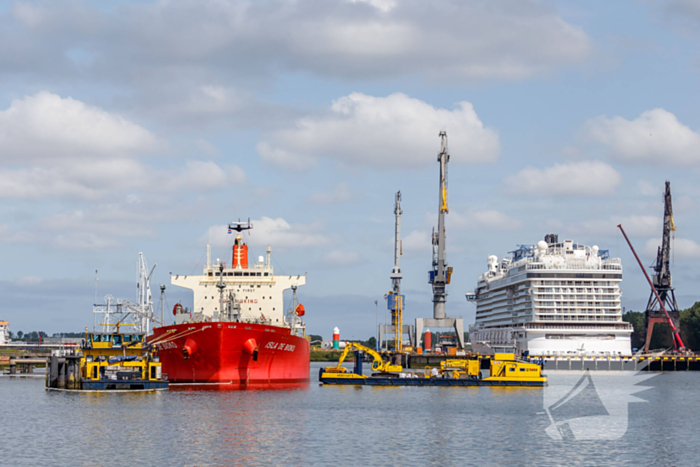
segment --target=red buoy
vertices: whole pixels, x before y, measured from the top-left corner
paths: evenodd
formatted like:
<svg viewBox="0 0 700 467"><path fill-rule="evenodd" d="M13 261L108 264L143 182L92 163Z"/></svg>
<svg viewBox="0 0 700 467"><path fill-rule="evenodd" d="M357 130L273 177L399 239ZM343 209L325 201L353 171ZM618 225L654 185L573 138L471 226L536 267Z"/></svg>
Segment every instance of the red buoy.
<svg viewBox="0 0 700 467"><path fill-rule="evenodd" d="M183 308L181 304L179 303L177 303L173 308L173 315L176 315L183 312Z"/></svg>
<svg viewBox="0 0 700 467"><path fill-rule="evenodd" d="M305 315L305 310L303 305L301 304L299 304L296 308L296 315L300 317Z"/></svg>

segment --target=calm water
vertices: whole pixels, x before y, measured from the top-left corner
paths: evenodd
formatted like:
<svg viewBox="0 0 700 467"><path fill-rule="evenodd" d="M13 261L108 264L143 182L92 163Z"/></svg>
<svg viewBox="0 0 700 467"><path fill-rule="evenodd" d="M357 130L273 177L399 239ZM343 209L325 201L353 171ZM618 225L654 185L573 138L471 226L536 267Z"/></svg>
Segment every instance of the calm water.
<svg viewBox="0 0 700 467"><path fill-rule="evenodd" d="M564 429L564 440L553 440L545 431L552 421L542 406L545 397L543 389L441 388L375 388L321 387L314 380L307 388L290 390L232 391L177 389L159 393L121 394L78 394L45 392L43 379L0 379L2 463L6 465L323 465L659 465L699 465L700 408L698 404L700 373L670 373L659 375L640 384L651 388L636 395L647 402L625 402L611 409L610 394L601 388L620 381L596 379L595 384L608 404L607 409L593 408L588 411L558 409L550 411L557 417L582 417L607 431L624 416L626 432L620 439L590 441L573 439ZM551 391L566 394L583 373L549 372ZM320 364L312 364L312 379L316 380ZM580 397L592 394L588 389Z"/></svg>

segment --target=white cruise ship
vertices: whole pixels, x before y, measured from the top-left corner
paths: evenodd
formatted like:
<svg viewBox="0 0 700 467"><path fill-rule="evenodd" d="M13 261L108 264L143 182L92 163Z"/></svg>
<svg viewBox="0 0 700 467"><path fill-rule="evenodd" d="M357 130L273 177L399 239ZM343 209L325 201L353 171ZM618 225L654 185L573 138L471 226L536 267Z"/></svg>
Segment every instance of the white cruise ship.
<svg viewBox="0 0 700 467"><path fill-rule="evenodd" d="M534 356L630 356L632 325L622 321L621 296L622 265L619 258L610 258L606 250L577 244L569 239L559 243L557 235L550 234L533 246L522 245L502 261L493 255L488 257L488 271L480 276L475 293L466 295L468 300L476 303L476 318L469 335L474 350L484 353L508 351Z"/></svg>

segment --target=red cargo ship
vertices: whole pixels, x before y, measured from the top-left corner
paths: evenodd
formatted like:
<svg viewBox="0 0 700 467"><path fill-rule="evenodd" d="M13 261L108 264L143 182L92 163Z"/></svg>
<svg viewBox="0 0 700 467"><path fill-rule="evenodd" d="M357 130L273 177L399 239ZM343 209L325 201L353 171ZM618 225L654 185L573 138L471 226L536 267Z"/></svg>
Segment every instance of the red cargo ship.
<svg viewBox="0 0 700 467"><path fill-rule="evenodd" d="M155 328L148 341L157 347L164 372L171 383L208 383L229 384L239 387L267 387L273 385L295 385L308 383L310 345L305 336L305 328L301 318L304 314L304 307L296 302L296 288L305 284L305 276L275 276L270 261L271 250L268 245L266 258L260 256L256 262L248 266L248 247L242 242L241 231L252 228L251 222L229 224L229 233L237 232L233 249L233 260L230 268L218 260L212 266L207 245L207 262L202 276L171 276L171 284L194 290L193 310L189 310L178 304L173 309L173 324ZM292 306L285 314L283 300L283 291L290 288L295 292Z"/></svg>

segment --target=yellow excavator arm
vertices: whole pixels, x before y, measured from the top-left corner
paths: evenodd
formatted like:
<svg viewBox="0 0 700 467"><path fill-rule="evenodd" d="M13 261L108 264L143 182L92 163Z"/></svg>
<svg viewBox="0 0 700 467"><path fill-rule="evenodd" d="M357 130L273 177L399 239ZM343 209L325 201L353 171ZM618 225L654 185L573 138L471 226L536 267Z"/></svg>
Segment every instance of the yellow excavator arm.
<svg viewBox="0 0 700 467"><path fill-rule="evenodd" d="M388 362L384 362L380 354L370 348L355 342L348 342L343 352L340 357L336 367L327 367L325 371L335 373L343 373L347 370L341 365L351 350L357 350L370 355L373 357L372 370L376 372L402 372L403 368L399 365L393 365Z"/></svg>

